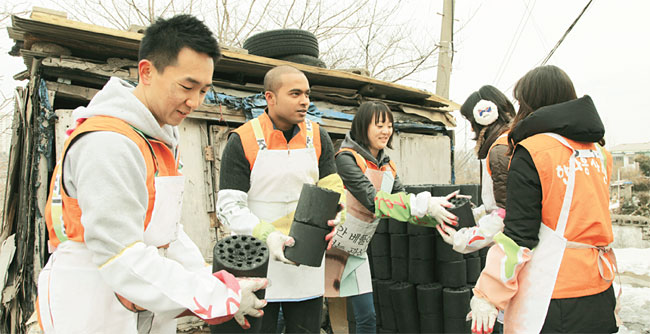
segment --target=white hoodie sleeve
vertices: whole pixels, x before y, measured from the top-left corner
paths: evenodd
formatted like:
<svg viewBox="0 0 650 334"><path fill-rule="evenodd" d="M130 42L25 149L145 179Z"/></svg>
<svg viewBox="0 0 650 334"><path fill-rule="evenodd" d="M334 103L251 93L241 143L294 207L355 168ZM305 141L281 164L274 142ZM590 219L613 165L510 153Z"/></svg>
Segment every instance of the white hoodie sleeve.
<svg viewBox="0 0 650 334"><path fill-rule="evenodd" d="M212 269L210 265L206 263L204 258L196 244L193 242L184 230L182 224L178 224L177 235L177 239L171 242L166 252L167 252L166 257L180 263L187 270L195 272L196 271L206 271L207 273L211 273Z"/></svg>
<svg viewBox="0 0 650 334"><path fill-rule="evenodd" d="M65 159L63 173L66 190L71 197L77 198L82 212L81 221L84 227L84 237L87 248L93 253L93 259L106 283L116 292L130 301L163 317L174 317L188 308L202 319L210 319L236 313L240 299L239 286L216 278L207 270L193 270L195 266L186 267L173 259L163 257L155 247L143 244L144 221L147 207L146 168L144 159L136 144L123 135L111 132L92 132L79 138L69 149ZM185 239L182 232L181 237L185 249L191 248L189 238Z"/></svg>

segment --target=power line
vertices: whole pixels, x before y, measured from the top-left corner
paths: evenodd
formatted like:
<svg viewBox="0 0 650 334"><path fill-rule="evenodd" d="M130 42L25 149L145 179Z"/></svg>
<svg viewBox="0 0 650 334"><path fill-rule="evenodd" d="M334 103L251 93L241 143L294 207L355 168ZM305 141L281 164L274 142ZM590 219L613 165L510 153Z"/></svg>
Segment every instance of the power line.
<svg viewBox="0 0 650 334"><path fill-rule="evenodd" d="M589 1L581 12L571 25L569 27L566 31L562 37L553 48L542 62L541 65L544 66L561 44L568 34L573 28L585 12L592 2L594 0L589 0Z"/></svg>
<svg viewBox="0 0 650 334"><path fill-rule="evenodd" d="M493 80L493 84L496 85L497 81L501 74L502 68L503 68L507 58L519 32L519 30L521 26L524 21L526 13L524 13L518 23L517 27L513 36L509 44L505 54L502 60L497 69L497 71Z"/></svg>
<svg viewBox="0 0 650 334"><path fill-rule="evenodd" d="M534 16L531 16L531 21L538 37L538 38L544 49L547 48L547 43L541 30L541 29L537 23Z"/></svg>
<svg viewBox="0 0 650 334"><path fill-rule="evenodd" d="M536 0L534 0L532 6L529 7L529 3L523 0L526 10L521 19L509 46L507 50L506 54L500 65L495 78L493 82L494 82L495 86L499 83L502 77L506 70L511 58L515 51L519 40L523 34L526 27L528 21L532 14L533 7L535 6Z"/></svg>
<svg viewBox="0 0 650 334"><path fill-rule="evenodd" d="M585 12L590 5L593 0L589 0L589 1L578 16L565 32L561 39L560 39L554 47L539 65L535 65L535 67L545 65L552 56L557 49L561 44L568 34L573 28ZM515 81L504 91L509 91L516 83L516 81Z"/></svg>

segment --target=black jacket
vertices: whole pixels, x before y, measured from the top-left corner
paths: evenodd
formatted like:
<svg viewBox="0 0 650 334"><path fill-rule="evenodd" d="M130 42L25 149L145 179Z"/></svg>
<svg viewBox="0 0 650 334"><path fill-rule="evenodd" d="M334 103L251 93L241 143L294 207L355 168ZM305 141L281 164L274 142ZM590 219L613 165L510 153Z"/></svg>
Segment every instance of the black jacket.
<svg viewBox="0 0 650 334"><path fill-rule="evenodd" d="M541 222L542 198L542 190L538 172L530 154L523 146L518 145L513 154L508 175L506 212L504 233L519 245L532 249L539 243L538 234ZM516 144L527 138L540 133L551 132L579 142L598 142L604 135L605 129L591 98L587 96L578 99L541 108L515 126L508 137ZM609 333L618 331L614 318L615 296L611 287L605 291L591 296L552 300L542 332L551 332L560 333L577 332L586 333L590 332Z"/></svg>
<svg viewBox="0 0 650 334"><path fill-rule="evenodd" d="M371 212L375 212L374 200L376 195L376 191L373 185L361 170L351 152L341 151L335 157L337 171L341 178L346 189L363 205ZM388 164L391 158L386 154L384 150L379 151L378 158L373 157L369 150L352 139L349 132L341 145L341 148L349 148L359 153L362 157L380 167ZM404 187L396 174L393 186L392 193L404 191Z"/></svg>
<svg viewBox="0 0 650 334"><path fill-rule="evenodd" d="M504 233L512 239L519 245L532 249L538 244L538 233L541 222L541 209L542 191L538 173L529 152L522 146L518 145L513 153L508 176L505 227ZM509 134L509 140L516 144L527 138L536 134L548 132L556 133L569 139L581 142L598 142L604 135L604 127L590 96L562 103L541 108L516 125Z"/></svg>

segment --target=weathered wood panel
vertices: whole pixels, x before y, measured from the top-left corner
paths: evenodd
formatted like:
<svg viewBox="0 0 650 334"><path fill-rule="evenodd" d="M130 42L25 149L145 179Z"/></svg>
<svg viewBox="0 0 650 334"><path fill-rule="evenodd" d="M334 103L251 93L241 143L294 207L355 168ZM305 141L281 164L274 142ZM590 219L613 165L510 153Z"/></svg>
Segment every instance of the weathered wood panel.
<svg viewBox="0 0 650 334"><path fill-rule="evenodd" d="M209 198L206 192L206 181L204 171L205 165L210 162L205 161L204 148L201 144L202 142L201 136L207 136L207 133L201 133L203 121L191 119L187 119L179 126L180 138L180 157L183 164L182 172L185 177L185 187L182 212L181 221L187 234L197 245L206 259L211 258L212 248L216 240L214 229L210 228L210 219L206 209Z"/></svg>
<svg viewBox="0 0 650 334"><path fill-rule="evenodd" d="M57 118L55 125L55 146L56 162L61 158L61 154L66 137L67 137L66 132L73 124L72 115L73 110L67 109L60 109L55 111Z"/></svg>
<svg viewBox="0 0 650 334"><path fill-rule="evenodd" d="M387 153L395 162L397 166L399 176L403 184L445 184L451 182L451 171L450 142L449 137L441 135L430 135L406 133L402 132L394 135L393 142L393 150L387 149Z"/></svg>
<svg viewBox="0 0 650 334"><path fill-rule="evenodd" d="M210 144L213 153L214 159L211 164L213 179L213 185L215 193L215 205L218 197L219 183L221 164L221 158L227 142L228 134L236 128L224 126L214 125L210 127ZM210 216L212 226L217 229L219 235L214 235L219 238L229 234L229 232L218 221L215 213Z"/></svg>

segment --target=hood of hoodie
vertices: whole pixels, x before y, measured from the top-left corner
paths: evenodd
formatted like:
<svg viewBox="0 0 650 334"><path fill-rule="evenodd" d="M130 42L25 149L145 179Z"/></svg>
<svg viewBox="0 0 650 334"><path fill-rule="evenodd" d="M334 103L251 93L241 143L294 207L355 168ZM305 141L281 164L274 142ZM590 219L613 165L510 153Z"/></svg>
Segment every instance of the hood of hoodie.
<svg viewBox="0 0 650 334"><path fill-rule="evenodd" d="M148 109L133 93L134 87L125 81L115 77L111 77L104 87L93 97L87 107L80 107L74 110L72 116L74 121L81 118L88 118L94 116L108 116L118 118L128 123L141 131L148 136L164 143L172 149L177 146L179 135L177 127L165 124L162 128Z"/></svg>
<svg viewBox="0 0 650 334"><path fill-rule="evenodd" d="M525 119L519 122L512 130L510 134L510 138L515 144L523 140L536 134L548 132L555 133L572 140L580 142L597 142L602 139L605 133L605 129L592 100L588 95L581 98L561 103L540 108Z"/></svg>
<svg viewBox="0 0 650 334"><path fill-rule="evenodd" d="M378 152L378 158L376 158L370 153L369 149L362 145L358 143L353 139L352 140L351 136L349 131L341 145L341 148L349 148L354 150L359 153L362 157L380 167L388 163L390 159L388 155L385 154L385 150L383 149Z"/></svg>

